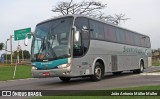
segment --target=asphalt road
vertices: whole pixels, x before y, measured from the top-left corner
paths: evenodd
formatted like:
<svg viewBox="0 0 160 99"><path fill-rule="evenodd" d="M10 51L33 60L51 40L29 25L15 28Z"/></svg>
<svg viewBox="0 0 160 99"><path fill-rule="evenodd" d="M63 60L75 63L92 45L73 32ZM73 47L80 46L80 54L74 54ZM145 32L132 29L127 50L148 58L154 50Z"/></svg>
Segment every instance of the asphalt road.
<svg viewBox="0 0 160 99"><path fill-rule="evenodd" d="M118 75L107 74L101 81L95 82L90 81L90 79L88 78L75 78L71 79L71 81L66 83L62 82L57 77L53 78L35 78L19 80L1 81L0 82L0 90L100 90L116 88L127 87L135 86L148 85L160 85L160 75L150 75L134 74L131 72L126 72L122 74L117 76ZM160 67L154 67L154 66L145 70L145 72L151 72L155 70L160 70Z"/></svg>
<svg viewBox="0 0 160 99"><path fill-rule="evenodd" d="M107 74L104 78L103 80L97 82L93 82L88 78L75 78L71 79L71 81L66 83L62 82L57 77L53 78L35 78L18 80L4 81L0 81L0 89L3 90L92 90L103 89L107 89L123 87L132 86L145 85L156 84L160 84L160 75L148 75L134 74L131 72L126 72L122 74L117 76L118 75ZM149 72L160 69L160 67L154 67L154 66L145 70L145 72Z"/></svg>

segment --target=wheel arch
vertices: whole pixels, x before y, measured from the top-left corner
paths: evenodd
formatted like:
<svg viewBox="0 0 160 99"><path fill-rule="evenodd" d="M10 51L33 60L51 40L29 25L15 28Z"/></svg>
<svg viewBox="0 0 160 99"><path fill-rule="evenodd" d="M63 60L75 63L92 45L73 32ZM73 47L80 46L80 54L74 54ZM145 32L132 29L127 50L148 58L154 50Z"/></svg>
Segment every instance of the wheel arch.
<svg viewBox="0 0 160 99"><path fill-rule="evenodd" d="M139 69L142 61L143 67L144 68L145 67L144 64L145 66L144 59L142 57L139 61Z"/></svg>
<svg viewBox="0 0 160 99"><path fill-rule="evenodd" d="M101 65L102 63L103 73L105 73L105 64L104 60L100 57L98 57L94 59L92 66L93 67L92 70L92 74L94 74L94 70L96 62L99 62Z"/></svg>

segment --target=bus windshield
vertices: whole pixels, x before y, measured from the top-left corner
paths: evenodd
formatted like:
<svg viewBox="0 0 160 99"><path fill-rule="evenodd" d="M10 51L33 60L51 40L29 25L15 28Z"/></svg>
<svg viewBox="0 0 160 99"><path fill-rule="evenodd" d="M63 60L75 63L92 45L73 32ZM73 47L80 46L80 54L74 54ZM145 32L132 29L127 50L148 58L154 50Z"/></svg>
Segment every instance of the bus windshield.
<svg viewBox="0 0 160 99"><path fill-rule="evenodd" d="M38 61L53 60L57 59L66 58L70 56L70 51L69 53L70 45L71 27L72 27L73 19L72 17L67 17L69 18L65 18L54 20L44 23L37 25L34 36L32 43L32 47L31 52L32 56L31 60L34 61Z"/></svg>

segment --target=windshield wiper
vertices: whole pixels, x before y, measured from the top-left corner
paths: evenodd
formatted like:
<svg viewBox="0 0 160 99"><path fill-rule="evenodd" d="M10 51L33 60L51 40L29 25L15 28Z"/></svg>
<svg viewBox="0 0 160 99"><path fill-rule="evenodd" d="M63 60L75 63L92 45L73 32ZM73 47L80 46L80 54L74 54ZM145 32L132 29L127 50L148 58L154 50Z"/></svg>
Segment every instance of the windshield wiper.
<svg viewBox="0 0 160 99"><path fill-rule="evenodd" d="M47 42L48 52L50 49L53 56L53 58L57 58L57 56L53 48L52 48L54 40L56 36L54 35L53 34L54 38L53 40L52 38L51 31L50 31L47 36L48 38L46 39L49 40L51 39L48 39L50 36L52 41L51 44L48 40Z"/></svg>

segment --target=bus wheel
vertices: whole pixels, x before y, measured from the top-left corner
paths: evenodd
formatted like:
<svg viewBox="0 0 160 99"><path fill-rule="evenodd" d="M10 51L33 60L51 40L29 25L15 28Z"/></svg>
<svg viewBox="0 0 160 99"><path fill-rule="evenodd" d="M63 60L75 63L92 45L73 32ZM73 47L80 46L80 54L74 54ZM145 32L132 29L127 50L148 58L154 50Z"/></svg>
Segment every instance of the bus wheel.
<svg viewBox="0 0 160 99"><path fill-rule="evenodd" d="M71 78L69 77L59 77L61 81L62 80L64 82L66 82L70 81Z"/></svg>
<svg viewBox="0 0 160 99"><path fill-rule="evenodd" d="M137 74L145 72L144 71L144 65L142 61L140 64L140 68L136 70L133 70L133 73L137 73Z"/></svg>
<svg viewBox="0 0 160 99"><path fill-rule="evenodd" d="M140 66L139 73L143 73L144 71L144 65L142 61L140 64Z"/></svg>
<svg viewBox="0 0 160 99"><path fill-rule="evenodd" d="M94 71L94 75L91 76L91 80L96 81L100 81L102 79L103 73L102 75L103 71L102 73L103 69L102 71L102 66L98 61L95 65Z"/></svg>

